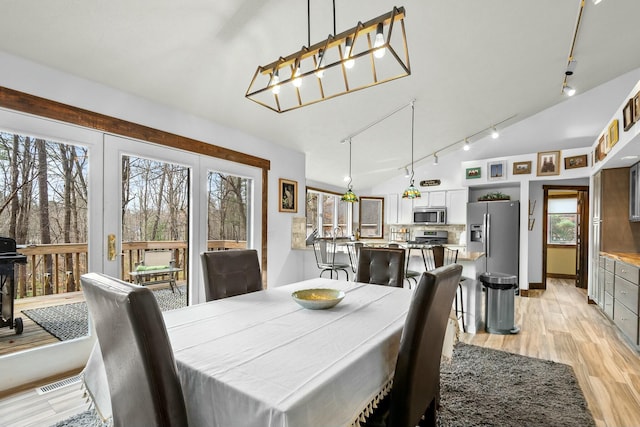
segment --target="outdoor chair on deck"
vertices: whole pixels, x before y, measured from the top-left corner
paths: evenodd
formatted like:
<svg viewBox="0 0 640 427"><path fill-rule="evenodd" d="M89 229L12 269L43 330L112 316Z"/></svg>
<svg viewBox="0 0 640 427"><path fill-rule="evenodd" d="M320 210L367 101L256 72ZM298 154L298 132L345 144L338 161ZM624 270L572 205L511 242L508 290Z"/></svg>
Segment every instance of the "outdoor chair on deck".
<svg viewBox="0 0 640 427"><path fill-rule="evenodd" d="M260 268L257 251L253 249L247 249L244 250L208 251L201 254L203 274L205 285L205 293L206 301L214 300L262 290L263 288Z"/></svg>
<svg viewBox="0 0 640 427"><path fill-rule="evenodd" d="M136 284L141 285L168 283L173 291L177 290L181 293L180 289L176 286L176 278L181 269L175 266L175 261L173 257L173 251L169 250L145 250L141 262L137 264L135 271L130 272L129 276L133 278Z"/></svg>
<svg viewBox="0 0 640 427"><path fill-rule="evenodd" d="M359 282L391 286L396 287L403 287L404 277L405 250L398 248L385 248L363 247L360 250L355 281Z"/></svg>
<svg viewBox="0 0 640 427"><path fill-rule="evenodd" d="M187 426L187 415L180 381L177 373L176 364L161 312L154 295L150 289L121 281L98 273L89 273L80 277L89 312L95 328L105 368L111 402L114 427L151 425L173 427Z"/></svg>
<svg viewBox="0 0 640 427"><path fill-rule="evenodd" d="M391 392L378 406L367 420L365 427L396 427L435 426L440 393L440 367L443 344L452 303L463 267L454 263L423 274L413 296L402 335Z"/></svg>

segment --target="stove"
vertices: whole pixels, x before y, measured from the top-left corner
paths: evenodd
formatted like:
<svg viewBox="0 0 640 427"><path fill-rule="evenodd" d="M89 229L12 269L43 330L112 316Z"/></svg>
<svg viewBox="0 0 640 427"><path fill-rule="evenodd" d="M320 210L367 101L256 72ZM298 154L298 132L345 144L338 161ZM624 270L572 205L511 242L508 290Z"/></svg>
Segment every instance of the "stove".
<svg viewBox="0 0 640 427"><path fill-rule="evenodd" d="M448 232L445 230L428 230L426 231L422 231L415 233L414 240L407 242L410 244L437 245L442 245L448 243Z"/></svg>

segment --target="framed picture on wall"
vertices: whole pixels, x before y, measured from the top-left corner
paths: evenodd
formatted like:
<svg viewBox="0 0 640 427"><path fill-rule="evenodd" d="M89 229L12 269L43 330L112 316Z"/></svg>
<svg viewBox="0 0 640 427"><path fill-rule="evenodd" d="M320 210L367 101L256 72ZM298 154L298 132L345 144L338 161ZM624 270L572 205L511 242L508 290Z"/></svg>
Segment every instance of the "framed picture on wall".
<svg viewBox="0 0 640 427"><path fill-rule="evenodd" d="M487 164L488 173L487 180L491 181L506 180L507 172L507 166L506 161L494 161Z"/></svg>
<svg viewBox="0 0 640 427"><path fill-rule="evenodd" d="M537 176L541 176L560 175L560 167L559 163L560 159L560 151L549 151L545 152L538 152L537 169Z"/></svg>
<svg viewBox="0 0 640 427"><path fill-rule="evenodd" d="M531 174L532 161L523 161L519 162L513 162L513 167L512 174L514 175L518 175Z"/></svg>
<svg viewBox="0 0 640 427"><path fill-rule="evenodd" d="M628 131L635 123L634 118L634 100L632 97L627 103L623 109L623 127L624 131Z"/></svg>
<svg viewBox="0 0 640 427"><path fill-rule="evenodd" d="M587 154L582 155L568 157L565 157L564 162L565 169L570 169L586 167L588 166L588 161Z"/></svg>
<svg viewBox="0 0 640 427"><path fill-rule="evenodd" d="M298 185L297 181L295 181L279 178L279 212L286 212L297 213L297 189Z"/></svg>
<svg viewBox="0 0 640 427"><path fill-rule="evenodd" d="M474 179L481 178L481 167L476 167L472 168L468 168L466 169L465 178L468 179Z"/></svg>
<svg viewBox="0 0 640 427"><path fill-rule="evenodd" d="M634 96L633 100L633 104L634 122L636 122L640 121L640 92L639 92Z"/></svg>
<svg viewBox="0 0 640 427"><path fill-rule="evenodd" d="M617 143L619 138L618 129L618 120L614 119L609 126L608 131L608 143L607 152L609 152L612 147Z"/></svg>

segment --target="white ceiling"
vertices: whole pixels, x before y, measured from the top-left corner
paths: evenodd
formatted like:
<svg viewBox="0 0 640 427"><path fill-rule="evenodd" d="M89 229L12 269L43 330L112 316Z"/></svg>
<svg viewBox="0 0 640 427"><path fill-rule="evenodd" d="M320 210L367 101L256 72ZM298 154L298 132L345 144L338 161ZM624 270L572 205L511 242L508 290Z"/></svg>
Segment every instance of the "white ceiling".
<svg viewBox="0 0 640 427"><path fill-rule="evenodd" d="M256 68L294 52L307 42L307 2L303 0L119 0L81 1L1 0L4 20L0 28L0 50L226 125L307 154L307 179L341 186L348 169L348 147L340 141L416 98L415 159L420 159L512 116L501 138L470 153L449 150L448 156L485 158L591 145L638 78L637 71L618 80L612 88L596 90L568 100L560 93L581 0L482 0L409 0L402 5L386 0L336 0L336 24L338 32L392 10L393 6L404 6L412 76L279 115L243 97ZM587 0L574 53L578 66L568 82L582 93L640 67L637 43L640 38L640 0L604 0L598 6ZM410 160L410 109L406 109L353 138L353 176L355 188L365 188L397 175ZM311 0L311 43L317 43L333 31L330 0ZM558 103L555 119L541 119L515 124Z"/></svg>

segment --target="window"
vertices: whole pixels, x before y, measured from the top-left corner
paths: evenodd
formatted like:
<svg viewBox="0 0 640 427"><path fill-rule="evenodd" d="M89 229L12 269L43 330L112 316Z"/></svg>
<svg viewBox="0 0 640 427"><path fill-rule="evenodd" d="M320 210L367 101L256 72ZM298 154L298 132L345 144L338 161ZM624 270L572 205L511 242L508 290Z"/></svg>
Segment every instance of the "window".
<svg viewBox="0 0 640 427"><path fill-rule="evenodd" d="M383 231L384 217L384 197L361 197L360 199L359 224L361 238L383 238L384 230Z"/></svg>
<svg viewBox="0 0 640 427"><path fill-rule="evenodd" d="M576 243L578 217L577 210L577 198L558 198L556 199L549 199L548 204L548 230L547 243L559 245L575 245Z"/></svg>
<svg viewBox="0 0 640 427"><path fill-rule="evenodd" d="M306 231L308 236L315 229L321 237L348 236L352 235L352 207L350 203L342 201L339 194L316 189L307 188L306 195Z"/></svg>

